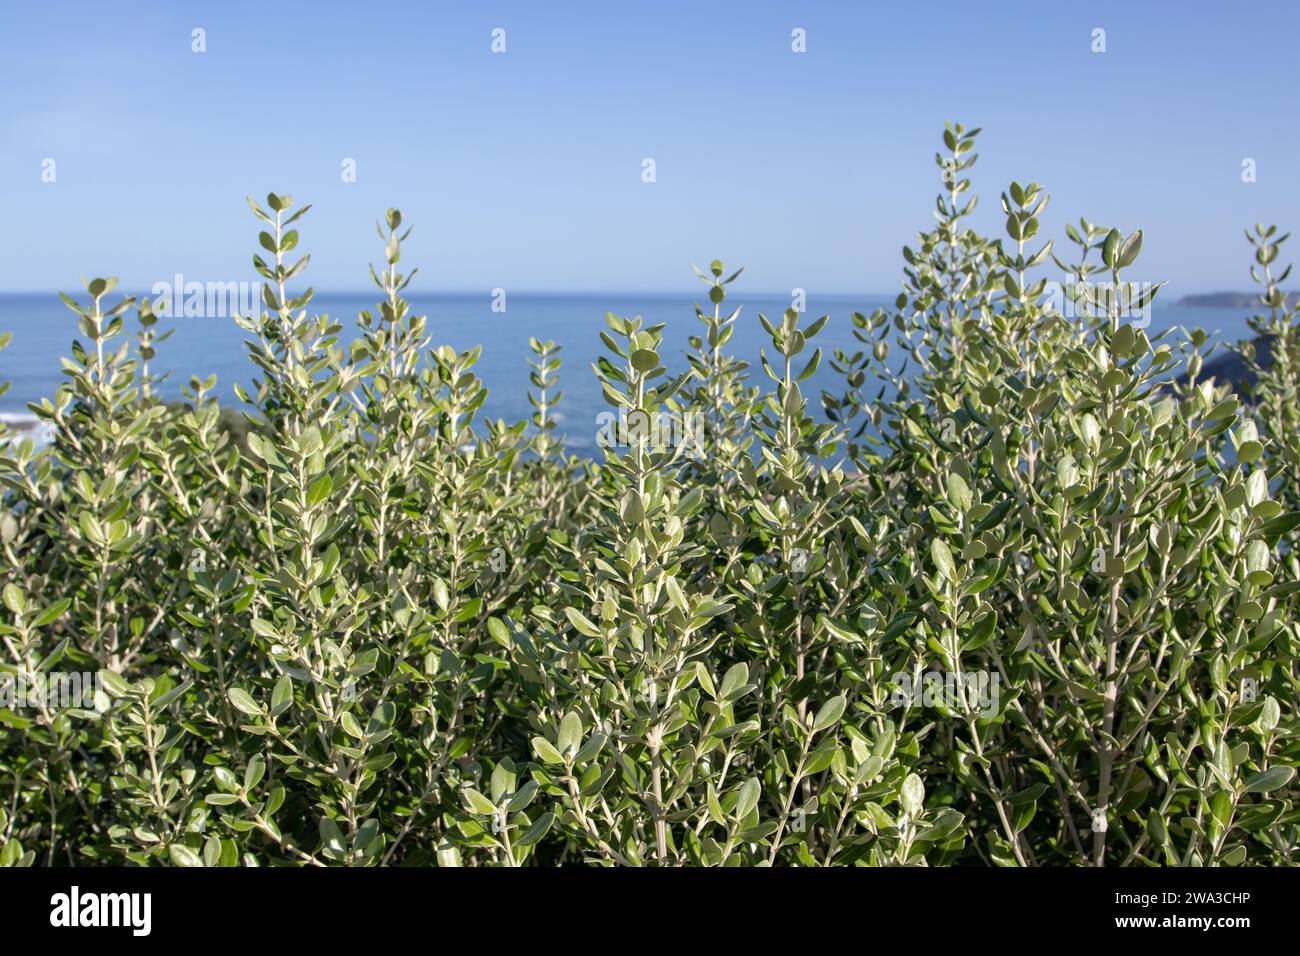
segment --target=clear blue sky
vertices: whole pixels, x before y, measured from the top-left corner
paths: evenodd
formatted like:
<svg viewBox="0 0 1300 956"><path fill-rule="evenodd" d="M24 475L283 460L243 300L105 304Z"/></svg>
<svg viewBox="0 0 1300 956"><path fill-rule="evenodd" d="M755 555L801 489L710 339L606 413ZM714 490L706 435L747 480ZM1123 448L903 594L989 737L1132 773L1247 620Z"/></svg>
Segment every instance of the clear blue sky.
<svg viewBox="0 0 1300 956"><path fill-rule="evenodd" d="M367 263L381 255L372 222L393 204L417 227L407 250L421 290L691 289L691 261L749 265L748 289L859 292L896 290L902 244L929 223L937 179L932 160L945 118L984 127L974 183L983 198L976 226L1002 234L996 196L1011 178L1039 180L1053 194L1044 233L1063 243L1063 224L1080 216L1147 233L1141 280L1170 279L1179 293L1249 286L1243 228L1259 220L1300 229L1299 4L1293 2L729 2L173 2L0 0L0 291L76 288L79 274L113 274L141 289L178 271L202 282L248 279L257 228L242 199L274 188L315 204L302 229L313 285L330 290L365 288ZM793 28L806 29L807 54L791 53ZM1092 28L1106 29L1107 53L1091 52ZM191 53L191 30L205 29L207 53ZM490 33L505 28L507 53L492 54ZM1257 161L1258 182L1241 183L1241 162ZM358 182L341 182L343 159L356 159ZM657 183L640 181L645 157L656 160ZM55 184L40 182L45 158L57 162Z"/></svg>

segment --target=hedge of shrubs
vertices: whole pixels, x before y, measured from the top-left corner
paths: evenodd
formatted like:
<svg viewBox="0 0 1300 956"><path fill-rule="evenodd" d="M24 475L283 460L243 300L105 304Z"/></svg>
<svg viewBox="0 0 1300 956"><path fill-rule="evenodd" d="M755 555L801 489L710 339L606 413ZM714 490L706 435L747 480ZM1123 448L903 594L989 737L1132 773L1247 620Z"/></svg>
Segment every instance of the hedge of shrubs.
<svg viewBox="0 0 1300 956"><path fill-rule="evenodd" d="M312 312L297 228L306 209L275 193L258 205L265 312L237 319L250 336L247 426L234 436L207 380L193 378L181 404L160 396L149 302L114 298L114 280L94 279L70 305L79 324L57 395L33 408L55 433L49 448L10 436L0 453L3 607L0 613L0 864L244 865L1289 865L1297 839L1297 528L1300 524L1300 345L1274 228L1250 231L1261 306L1253 327L1273 345L1248 395L1201 375L1208 344L1202 333L1153 333L1142 319L1158 286L1130 282L1143 237L1081 221L1066 227L1069 255L1038 236L1047 193L1013 182L1001 196L1007 236L993 240L969 229L976 129L947 126L934 228L905 247L904 283L895 308L853 317L860 351L824 356L814 343L826 319L738 317L731 272L712 262L685 375L668 374L660 326L609 314L596 374L616 420L600 462L568 456L556 427L561 348L534 340L530 422L483 421L478 352L436 346L436 328L409 308L401 213L386 213L376 308L361 314L359 338ZM771 341L758 368L730 356L727 343L739 321L760 321ZM646 422L693 421L701 441L664 440ZM843 388L810 397L804 385L824 359Z"/></svg>

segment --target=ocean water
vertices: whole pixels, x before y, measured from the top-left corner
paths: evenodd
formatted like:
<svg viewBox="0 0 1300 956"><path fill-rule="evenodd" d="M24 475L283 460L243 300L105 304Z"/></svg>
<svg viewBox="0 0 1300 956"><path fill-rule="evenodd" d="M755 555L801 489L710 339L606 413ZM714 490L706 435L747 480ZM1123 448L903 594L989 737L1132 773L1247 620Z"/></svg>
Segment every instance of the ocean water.
<svg viewBox="0 0 1300 956"><path fill-rule="evenodd" d="M605 327L604 314L641 315L649 323L667 322L663 357L672 371L686 368L687 338L703 329L695 317L694 303L711 310L704 295L595 293L509 294L504 312L494 311L490 294L412 295L414 311L427 315L434 345L446 343L460 349L482 344L483 354L475 370L490 391L482 414L515 422L532 414L527 401L529 338L550 339L562 346L561 388L564 394L558 410L558 426L572 452L594 454L599 414L608 410L590 365L603 350L598 334ZM0 398L0 416L13 423L31 419L27 404L53 395L62 378L59 361L78 334L75 314L53 294L0 294L0 332L13 332L12 343L0 355L0 382L10 381L11 389ZM247 385L258 373L247 357L245 332L226 317L160 319L155 330L174 329L172 337L158 345L153 369L171 373L163 391L175 398L192 375L219 377L215 393L222 402L239 404L232 387L237 382ZM837 347L851 354L861 347L853 337L852 314L891 304L894 295L866 294L859 296L808 296L807 314L831 317L814 343L825 351L821 367L803 389L810 400L824 389L840 391L844 379L830 368L829 359ZM751 363L751 384L771 385L758 364L760 347L774 353L757 317L759 312L776 321L790 304L788 295L746 295L736 289L724 305L743 306L729 350ZM1250 337L1246 310L1183 307L1156 303L1152 311L1152 331L1178 326L1203 328L1222 343ZM345 329L354 328L358 311L375 308L376 295L367 293L318 293L311 309L342 321ZM135 329L134 313L127 313L127 330ZM799 369L807 357L796 359Z"/></svg>

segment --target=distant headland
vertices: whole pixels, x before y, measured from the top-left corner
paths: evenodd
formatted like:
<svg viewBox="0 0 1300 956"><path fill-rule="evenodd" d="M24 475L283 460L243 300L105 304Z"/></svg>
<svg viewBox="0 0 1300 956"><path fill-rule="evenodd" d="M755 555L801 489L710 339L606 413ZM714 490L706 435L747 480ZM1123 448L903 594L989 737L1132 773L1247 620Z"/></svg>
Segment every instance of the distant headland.
<svg viewBox="0 0 1300 956"><path fill-rule="evenodd" d="M1215 292L1185 296L1178 300L1177 305L1181 307L1248 309L1261 307L1259 295L1253 292ZM1287 293L1288 301L1293 305L1300 301L1300 292Z"/></svg>

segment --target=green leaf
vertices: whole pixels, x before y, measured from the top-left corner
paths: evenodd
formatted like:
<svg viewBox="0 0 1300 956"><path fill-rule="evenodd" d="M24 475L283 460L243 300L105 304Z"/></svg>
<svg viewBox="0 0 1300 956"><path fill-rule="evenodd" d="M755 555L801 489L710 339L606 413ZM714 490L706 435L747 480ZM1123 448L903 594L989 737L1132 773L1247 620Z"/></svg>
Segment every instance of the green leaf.
<svg viewBox="0 0 1300 956"><path fill-rule="evenodd" d="M1246 793L1258 793L1271 792L1287 785L1295 775L1295 767L1278 765L1267 769L1253 775L1246 780L1244 787Z"/></svg>
<svg viewBox="0 0 1300 956"><path fill-rule="evenodd" d="M741 688L745 686L748 680L748 665L742 662L734 665L728 669L723 678L719 692L719 700L728 701L738 694Z"/></svg>
<svg viewBox="0 0 1300 956"><path fill-rule="evenodd" d="M1227 787L1231 785L1234 764L1231 752L1225 740L1221 739L1215 749L1210 766L1212 770L1218 778L1222 786Z"/></svg>
<svg viewBox="0 0 1300 956"><path fill-rule="evenodd" d="M942 577L948 580L956 579L956 569L952 553L948 546L943 540L936 538L931 541L930 549L932 558L937 569Z"/></svg>
<svg viewBox="0 0 1300 956"><path fill-rule="evenodd" d="M470 811L476 814L490 816L497 812L497 807L485 796L477 790L466 787L463 792L466 805Z"/></svg>
<svg viewBox="0 0 1300 956"><path fill-rule="evenodd" d="M247 692L239 688L230 688L227 696L234 707L241 712L250 716L260 716L262 712L260 707Z"/></svg>
<svg viewBox="0 0 1300 956"><path fill-rule="evenodd" d="M1119 251L1117 264L1119 268L1125 268L1131 265L1136 259L1142 247L1143 239L1142 229L1138 229L1124 241Z"/></svg>
<svg viewBox="0 0 1300 956"><path fill-rule="evenodd" d="M293 693L292 688L292 682L288 675L282 675L277 681L272 694L271 713L277 716L289 707L292 702Z"/></svg>
<svg viewBox="0 0 1300 956"><path fill-rule="evenodd" d="M322 817L319 822L318 827L322 842L322 846L327 856L339 857L346 852L346 843L341 830L336 822L328 817Z"/></svg>
<svg viewBox="0 0 1300 956"><path fill-rule="evenodd" d="M432 584L432 590L434 599L438 607L444 614L448 611L450 604L450 596L446 582L440 577L434 577Z"/></svg>
<svg viewBox="0 0 1300 956"><path fill-rule="evenodd" d="M669 575L664 582L665 589L671 601L677 609L685 613L689 610L689 602L681 586L675 577Z"/></svg>
<svg viewBox="0 0 1300 956"><path fill-rule="evenodd" d="M706 663L702 660L695 661L695 678L702 690L712 698L718 699L718 693L711 674Z"/></svg>
<svg viewBox="0 0 1300 956"><path fill-rule="evenodd" d="M948 500L963 514L969 511L972 505L972 494L965 480L959 474L953 473L948 476L947 489Z"/></svg>
<svg viewBox="0 0 1300 956"><path fill-rule="evenodd" d="M364 738L365 734L359 722L351 711L344 711L340 718L340 723L344 732L355 739L360 740Z"/></svg>
<svg viewBox="0 0 1300 956"><path fill-rule="evenodd" d="M840 695L825 702L819 710L814 720L813 727L813 733L825 730L838 722L845 711L847 702L845 695Z"/></svg>
<svg viewBox="0 0 1300 956"><path fill-rule="evenodd" d="M711 819L720 826L725 826L727 821L717 796L716 790L712 781L707 781L706 794L706 802L708 811Z"/></svg>
<svg viewBox="0 0 1300 956"><path fill-rule="evenodd" d="M552 813L547 812L540 815L525 832L514 841L515 846L530 846L535 844L543 838L551 827L554 817Z"/></svg>
<svg viewBox="0 0 1300 956"><path fill-rule="evenodd" d="M1270 733L1278 726L1281 714L1280 707L1276 699L1271 696L1266 696L1262 702L1262 708L1256 721L1256 725L1262 733Z"/></svg>
<svg viewBox="0 0 1300 956"><path fill-rule="evenodd" d="M180 684L163 693L153 701L153 706L156 711L161 711L168 707L171 703L183 696L194 684L193 678L188 678Z"/></svg>
<svg viewBox="0 0 1300 956"><path fill-rule="evenodd" d="M761 795L761 784L756 777L747 778L739 789L734 815L737 820L743 821L755 808Z"/></svg>
<svg viewBox="0 0 1300 956"><path fill-rule="evenodd" d="M20 615L24 613L26 606L26 599L21 589L14 584L10 583L4 586L3 591L3 602L8 609L16 615Z"/></svg>
<svg viewBox="0 0 1300 956"><path fill-rule="evenodd" d="M1112 229L1107 235L1103 243L1102 261L1107 268L1114 268L1118 263L1120 252L1120 246L1123 240L1122 233L1117 229Z"/></svg>
<svg viewBox="0 0 1300 956"><path fill-rule="evenodd" d="M607 741L607 737L600 733L593 733L581 747L575 757L575 763L579 765L585 764L595 757L603 748Z"/></svg>
<svg viewBox="0 0 1300 956"><path fill-rule="evenodd" d="M534 736L531 741L534 751L543 762L547 764L557 765L563 763L563 758L560 752L547 740L544 737Z"/></svg>
<svg viewBox="0 0 1300 956"><path fill-rule="evenodd" d="M920 777L913 772L905 778L900 789L900 803L904 812L915 819L922 809L924 798L924 786Z"/></svg>
<svg viewBox="0 0 1300 956"><path fill-rule="evenodd" d="M660 363L659 355L655 351L648 349L635 349L631 356L631 365L638 371L643 372L647 372L657 367Z"/></svg>
<svg viewBox="0 0 1300 956"><path fill-rule="evenodd" d="M450 868L457 868L462 865L460 853L458 848L452 845L444 845L437 850L436 855L437 863L439 867Z"/></svg>
<svg viewBox="0 0 1300 956"><path fill-rule="evenodd" d="M116 672L106 669L101 669L98 673L99 678L108 693L115 698L120 698L128 695L132 690L132 685Z"/></svg>
<svg viewBox="0 0 1300 956"><path fill-rule="evenodd" d="M246 792L252 792L264 776L266 764L264 758L259 754L253 757L246 766L243 786Z"/></svg>
<svg viewBox="0 0 1300 956"><path fill-rule="evenodd" d="M508 793L514 793L516 777L512 762L508 758L497 763L493 770L490 780L490 796L493 801L498 802Z"/></svg>
<svg viewBox="0 0 1300 956"><path fill-rule="evenodd" d="M557 744L559 751L564 754L576 753L581 741L583 730L582 720L576 712L571 711L562 718L560 723Z"/></svg>
<svg viewBox="0 0 1300 956"><path fill-rule="evenodd" d="M208 837L204 844L203 857L203 862L206 867L217 867L220 863L222 852L222 847L221 840L214 835Z"/></svg>
<svg viewBox="0 0 1300 956"><path fill-rule="evenodd" d="M168 848L170 858L173 864L180 867L203 867L203 861L195 851L182 844L172 843Z"/></svg>
<svg viewBox="0 0 1300 956"><path fill-rule="evenodd" d="M333 489L333 483L331 477L327 474L322 474L308 488L306 499L308 507L314 507L328 498Z"/></svg>
<svg viewBox="0 0 1300 956"><path fill-rule="evenodd" d="M490 635L499 644L505 647L510 647L512 643L510 636L510 632L504 621L496 617L490 617L487 623L487 627Z"/></svg>
<svg viewBox="0 0 1300 956"><path fill-rule="evenodd" d="M70 598L62 598L45 608L32 622L32 627L43 627L62 617L72 602Z"/></svg>
<svg viewBox="0 0 1300 956"><path fill-rule="evenodd" d="M594 623L573 607L565 607L565 614L568 619L574 628L582 634L589 637L600 637L601 633Z"/></svg>
<svg viewBox="0 0 1300 956"><path fill-rule="evenodd" d="M1232 799L1227 790L1217 790L1210 799L1209 803L1212 819L1221 828L1227 828L1232 815Z"/></svg>

